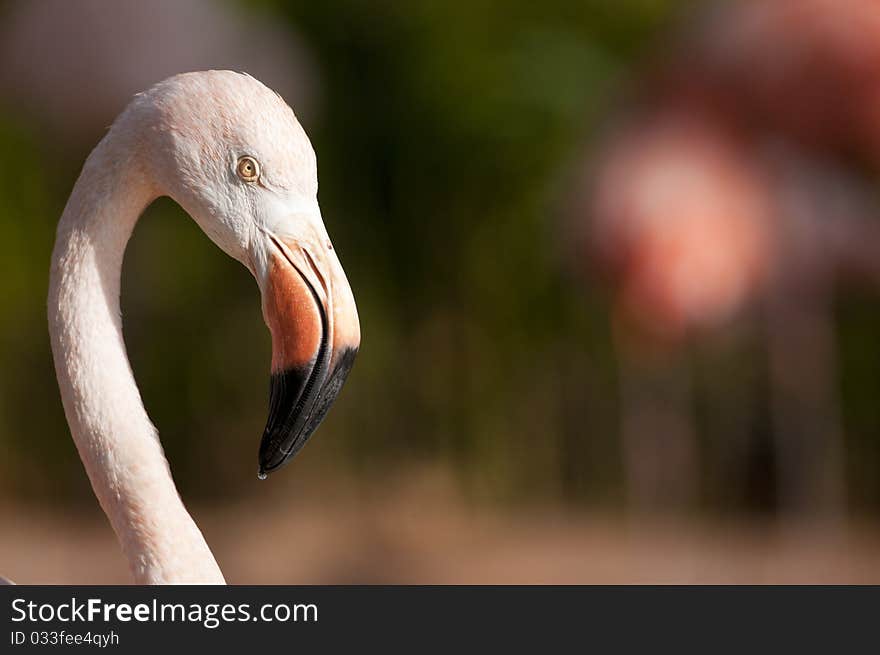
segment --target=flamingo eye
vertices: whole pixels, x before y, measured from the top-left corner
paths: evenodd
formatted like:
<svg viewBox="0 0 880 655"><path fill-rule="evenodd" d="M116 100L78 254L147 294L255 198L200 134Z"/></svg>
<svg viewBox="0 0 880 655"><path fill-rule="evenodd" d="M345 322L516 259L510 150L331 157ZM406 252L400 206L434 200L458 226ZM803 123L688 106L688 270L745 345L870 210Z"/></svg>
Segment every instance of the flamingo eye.
<svg viewBox="0 0 880 655"><path fill-rule="evenodd" d="M260 176L260 170L259 163L253 157L245 155L239 158L236 169L237 174L239 178L246 182L256 182Z"/></svg>

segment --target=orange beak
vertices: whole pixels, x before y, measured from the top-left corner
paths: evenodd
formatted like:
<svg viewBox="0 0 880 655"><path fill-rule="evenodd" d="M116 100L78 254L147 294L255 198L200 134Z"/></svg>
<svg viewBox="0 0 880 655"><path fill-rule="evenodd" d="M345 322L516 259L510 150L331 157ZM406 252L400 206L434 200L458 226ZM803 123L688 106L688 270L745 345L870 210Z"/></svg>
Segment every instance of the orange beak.
<svg viewBox="0 0 880 655"><path fill-rule="evenodd" d="M342 268L330 244L313 239L299 240L270 236L267 271L261 283L264 319L272 335L273 351L272 355L269 415L259 449L259 475L261 479L286 463L301 449L320 424L339 392L352 366L360 344L360 329L354 298Z"/></svg>

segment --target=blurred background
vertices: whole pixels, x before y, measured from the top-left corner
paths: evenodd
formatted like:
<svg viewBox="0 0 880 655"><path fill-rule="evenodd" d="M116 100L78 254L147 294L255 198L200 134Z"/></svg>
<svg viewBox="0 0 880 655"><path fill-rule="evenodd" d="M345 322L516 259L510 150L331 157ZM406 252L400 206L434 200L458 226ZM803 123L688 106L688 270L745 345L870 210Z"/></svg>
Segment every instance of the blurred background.
<svg viewBox="0 0 880 655"><path fill-rule="evenodd" d="M619 0L365 2L45 0L0 6L0 572L22 583L128 582L125 562L90 489L64 420L47 338L45 301L55 226L83 161L133 94L176 72L213 68L246 70L285 96L304 125L318 154L321 209L358 301L364 339L356 367L322 427L290 466L264 483L255 479L257 447L266 416L270 346L255 283L243 267L220 253L173 201L159 199L140 221L126 254L122 300L127 347L148 412L159 429L176 481L231 583L880 582L880 204L880 5L872 0Z"/></svg>

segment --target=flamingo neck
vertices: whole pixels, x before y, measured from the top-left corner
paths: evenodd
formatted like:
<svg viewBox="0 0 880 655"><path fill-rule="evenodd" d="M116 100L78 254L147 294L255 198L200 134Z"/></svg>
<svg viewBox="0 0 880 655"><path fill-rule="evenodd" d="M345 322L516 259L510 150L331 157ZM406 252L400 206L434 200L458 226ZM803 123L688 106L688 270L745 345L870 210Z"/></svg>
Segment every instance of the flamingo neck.
<svg viewBox="0 0 880 655"><path fill-rule="evenodd" d="M57 376L67 421L96 496L114 528L137 584L190 583L224 583L223 576L201 533L184 506L176 488L156 432L147 415L128 360L123 339L119 301L121 271L125 246L142 211L161 193L151 181L136 135L116 124L88 158L60 220L52 261L48 307L50 335Z"/></svg>

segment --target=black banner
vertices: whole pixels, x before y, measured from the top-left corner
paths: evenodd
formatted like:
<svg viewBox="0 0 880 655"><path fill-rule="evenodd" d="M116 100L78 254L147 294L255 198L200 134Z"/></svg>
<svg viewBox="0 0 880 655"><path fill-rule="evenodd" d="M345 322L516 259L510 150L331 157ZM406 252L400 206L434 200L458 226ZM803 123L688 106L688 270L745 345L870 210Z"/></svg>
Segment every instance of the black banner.
<svg viewBox="0 0 880 655"><path fill-rule="evenodd" d="M880 605L880 588L872 587L338 587L46 587L0 586L5 626L0 652L23 653L38 650L98 649L119 652L157 652L197 647L199 652L254 652L260 648L307 648L307 652L337 652L344 648L412 652L441 649L469 653L475 647L531 649L588 652L594 648L624 650L670 648L767 650L771 646L789 650L796 646L822 647L875 646L877 609Z"/></svg>

